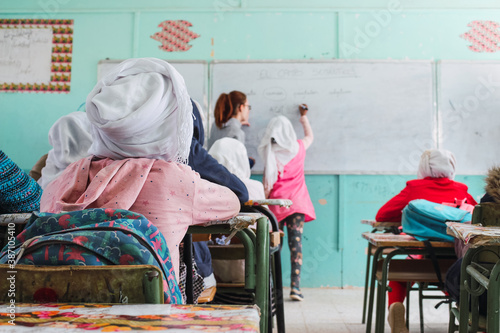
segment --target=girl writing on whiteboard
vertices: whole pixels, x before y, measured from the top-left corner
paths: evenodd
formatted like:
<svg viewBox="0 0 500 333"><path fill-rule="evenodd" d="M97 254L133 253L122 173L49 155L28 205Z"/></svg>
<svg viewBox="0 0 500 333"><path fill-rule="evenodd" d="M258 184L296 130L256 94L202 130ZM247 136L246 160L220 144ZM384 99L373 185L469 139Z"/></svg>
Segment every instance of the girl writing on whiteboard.
<svg viewBox="0 0 500 333"><path fill-rule="evenodd" d="M239 91L232 91L228 94L224 93L220 95L216 103L214 111L214 116L215 122L211 129L209 143L209 149L213 144L214 142L221 138L228 137L236 139L244 144L245 144L245 134L242 129L242 125L249 126L248 120L251 107L248 103L246 95Z"/></svg>
<svg viewBox="0 0 500 333"><path fill-rule="evenodd" d="M298 107L301 115L300 119L304 132L304 139L297 140L296 135L290 120L282 115L271 119L264 135L258 148L259 154L263 160L265 165L263 180L266 196L270 198L277 198L290 199L294 204L289 208L274 206L269 207L276 217L280 224L280 228L287 227L288 241L291 258L291 289L290 296L292 300L300 301L304 299L300 289L300 276L302 261L302 246L301 242L304 222L315 220L315 211L306 186L304 172L305 151L313 141L313 133L307 117L308 107L304 103Z"/></svg>

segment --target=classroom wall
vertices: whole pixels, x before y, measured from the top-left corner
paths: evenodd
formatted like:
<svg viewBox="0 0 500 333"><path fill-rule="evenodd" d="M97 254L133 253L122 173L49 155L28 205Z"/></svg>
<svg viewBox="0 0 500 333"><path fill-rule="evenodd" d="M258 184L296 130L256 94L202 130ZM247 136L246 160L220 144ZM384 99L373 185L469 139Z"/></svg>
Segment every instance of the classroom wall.
<svg viewBox="0 0 500 333"><path fill-rule="evenodd" d="M468 23L478 20L500 22L500 6L494 1L427 1L369 0L347 1L315 0L305 1L223 0L205 1L197 0L167 1L163 0L133 1L25 0L21 1L3 1L0 10L0 18L74 19L71 91L67 94L31 93L0 93L0 147L25 170L29 170L38 159L50 149L47 139L47 133L51 125L60 117L79 108L96 82L98 61L105 58L154 57L176 60L218 60L333 59L418 59L429 60L452 59L481 60L499 59L498 53L474 52L468 48L469 42L459 36L469 31ZM359 234L370 229L360 224L361 219L373 218L378 208L404 187L406 181L414 177L407 175L307 175L306 180L317 214L317 220L306 225L303 244L304 256L302 278L302 287L336 286L363 286L366 261L366 243ZM166 20L186 20L193 24L190 29L201 36L189 43L192 47L184 52L166 52L159 49L160 43L149 37L160 30L158 24ZM483 177L460 175L456 179L466 183L475 197L480 198L483 192ZM289 283L288 251L285 246L283 257L285 284Z"/></svg>

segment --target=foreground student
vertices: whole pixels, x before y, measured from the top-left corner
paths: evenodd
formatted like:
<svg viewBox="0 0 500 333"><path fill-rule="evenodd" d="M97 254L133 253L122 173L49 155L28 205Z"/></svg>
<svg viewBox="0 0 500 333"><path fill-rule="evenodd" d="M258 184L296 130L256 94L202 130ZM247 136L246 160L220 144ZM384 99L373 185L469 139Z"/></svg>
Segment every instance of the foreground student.
<svg viewBox="0 0 500 333"><path fill-rule="evenodd" d="M300 272L302 264L302 246L301 241L304 222L315 220L315 211L306 186L304 172L305 151L313 141L313 133L306 115L308 111L307 105L303 104L298 107L301 115L300 120L304 130L304 138L298 141L290 120L282 115L271 119L264 135L258 148L259 154L264 161L265 166L263 180L265 192L269 198L290 199L294 204L289 208L273 206L268 207L274 214L279 222L281 230L286 224L291 260L291 300L302 301L304 297L300 290Z"/></svg>
<svg viewBox="0 0 500 333"><path fill-rule="evenodd" d="M0 214L15 213L28 213L38 210L40 206L40 199L42 194L42 190L35 180L29 176L0 149Z"/></svg>
<svg viewBox="0 0 500 333"><path fill-rule="evenodd" d="M189 226L216 219L220 220L229 219L238 213L240 206L238 198L227 188L202 179L187 164L193 132L193 109L183 78L171 65L164 61L152 58L125 60L98 82L87 98L86 113L92 125L92 145L89 151L91 155L68 166L64 172L47 186L41 199L41 211L55 213L93 208L112 208L125 209L142 214L162 232L169 248L176 276L179 271L179 245Z"/></svg>
<svg viewBox="0 0 500 333"><path fill-rule="evenodd" d="M431 149L423 152L418 168L417 179L408 181L404 189L380 208L376 216L376 221L395 222L401 222L403 208L411 201L417 199L425 199L437 203L453 203L457 199L459 200L466 199L468 204L476 205L476 201L468 192L468 187L464 184L453 180L455 175L456 163L455 157L451 152L444 150ZM408 332L405 319L405 309L403 303L406 296L406 282L398 282L390 281L389 286L392 291L388 293L389 314L388 319L392 333Z"/></svg>

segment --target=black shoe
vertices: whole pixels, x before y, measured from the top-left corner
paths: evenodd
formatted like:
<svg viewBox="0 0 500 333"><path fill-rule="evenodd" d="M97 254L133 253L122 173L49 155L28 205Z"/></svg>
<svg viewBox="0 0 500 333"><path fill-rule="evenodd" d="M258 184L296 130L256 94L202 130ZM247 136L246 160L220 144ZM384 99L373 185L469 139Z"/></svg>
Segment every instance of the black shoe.
<svg viewBox="0 0 500 333"><path fill-rule="evenodd" d="M304 297L299 289L297 289L293 288L290 293L290 298L295 301L303 301L304 299Z"/></svg>

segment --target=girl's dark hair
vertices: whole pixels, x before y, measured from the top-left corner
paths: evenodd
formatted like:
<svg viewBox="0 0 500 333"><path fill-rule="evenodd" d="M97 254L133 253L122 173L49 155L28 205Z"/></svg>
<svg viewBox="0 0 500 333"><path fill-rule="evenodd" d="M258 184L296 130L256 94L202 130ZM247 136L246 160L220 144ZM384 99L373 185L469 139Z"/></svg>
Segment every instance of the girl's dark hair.
<svg viewBox="0 0 500 333"><path fill-rule="evenodd" d="M215 124L219 129L237 113L239 106L245 104L247 99L245 94L239 91L231 91L229 94L223 93L220 95L216 103L214 111Z"/></svg>

